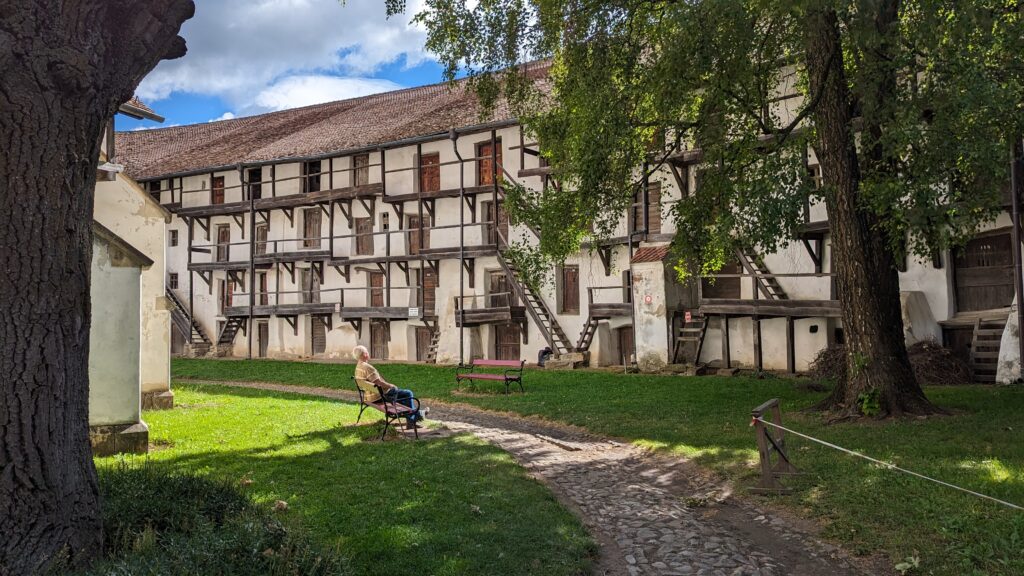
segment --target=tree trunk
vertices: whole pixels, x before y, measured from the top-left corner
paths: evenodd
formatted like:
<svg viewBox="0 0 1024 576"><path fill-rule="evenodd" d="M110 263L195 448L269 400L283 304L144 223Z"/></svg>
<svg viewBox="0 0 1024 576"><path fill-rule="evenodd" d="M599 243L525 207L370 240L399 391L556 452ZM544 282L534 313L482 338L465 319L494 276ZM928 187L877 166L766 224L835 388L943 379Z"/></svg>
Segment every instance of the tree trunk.
<svg viewBox="0 0 1024 576"><path fill-rule="evenodd" d="M122 0L0 2L0 164L0 369L0 574L33 574L65 560L70 567L86 566L103 550L98 488L88 438L88 373L93 196L101 135L108 119L161 58L184 55L184 44L176 32L193 11L191 0L156 3Z"/></svg>
<svg viewBox="0 0 1024 576"><path fill-rule="evenodd" d="M817 9L807 14L806 56L811 93L822 93L813 115L817 132L817 155L827 187L825 197L832 237L832 257L842 315L847 355L847 380L839 384L822 406L842 417L854 417L864 413L894 416L906 414L929 414L935 411L915 379L906 350L903 330L898 273L890 247L877 228L878 216L858 202L861 174L852 125L854 108L843 66L843 52L836 15L831 10Z"/></svg>

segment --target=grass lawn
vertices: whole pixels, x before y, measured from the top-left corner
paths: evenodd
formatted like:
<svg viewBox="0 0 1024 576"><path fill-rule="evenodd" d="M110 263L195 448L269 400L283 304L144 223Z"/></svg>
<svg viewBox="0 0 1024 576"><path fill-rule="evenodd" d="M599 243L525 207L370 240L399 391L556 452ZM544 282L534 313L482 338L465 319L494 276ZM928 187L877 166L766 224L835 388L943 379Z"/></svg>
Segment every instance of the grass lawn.
<svg viewBox="0 0 1024 576"><path fill-rule="evenodd" d="M504 452L468 436L418 441L367 441L381 430L375 425L354 426L358 410L350 404L289 394L177 383L175 410L145 413L154 449L148 458L181 470L235 479L260 504L270 508L276 500L285 500L290 507L282 515L287 522L307 531L325 547L348 559L354 574L407 574L411 575L516 574L575 575L585 570L596 547L581 524ZM124 457L99 459L99 466L113 466Z"/></svg>
<svg viewBox="0 0 1024 576"><path fill-rule="evenodd" d="M809 434L934 477L1022 505L1024 499L1024 387L928 388L931 400L954 412L954 416L897 422L824 425L816 415L799 413L824 395L801 389L793 380L740 378L631 375L594 371L550 372L529 369L525 376L527 394L497 395L498 385L482 386L478 394L454 394L453 368L406 364L379 364L383 377L413 389L418 395L562 421L655 448L680 454L743 482L753 481L756 453L749 411L765 400L778 396L785 410L784 423ZM770 498L821 522L828 533L857 553L885 552L896 561L912 556L920 558L919 574L1024 574L1024 514L852 458L793 437L790 446L796 464L807 475L786 482L796 489L794 495ZM222 380L248 380L351 389L352 365L270 361L177 360L173 368L174 377Z"/></svg>

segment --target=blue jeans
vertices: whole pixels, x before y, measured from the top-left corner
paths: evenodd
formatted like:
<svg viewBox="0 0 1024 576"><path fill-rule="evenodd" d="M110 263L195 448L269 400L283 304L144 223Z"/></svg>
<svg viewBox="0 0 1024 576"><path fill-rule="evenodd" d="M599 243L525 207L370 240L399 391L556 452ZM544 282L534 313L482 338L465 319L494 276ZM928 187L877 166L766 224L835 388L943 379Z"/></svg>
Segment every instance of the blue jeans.
<svg viewBox="0 0 1024 576"><path fill-rule="evenodd" d="M392 402L397 402L410 408L414 408L414 395L412 390L396 388L386 392L384 396L387 401ZM406 417L408 423L412 423L423 419L421 412L417 411Z"/></svg>

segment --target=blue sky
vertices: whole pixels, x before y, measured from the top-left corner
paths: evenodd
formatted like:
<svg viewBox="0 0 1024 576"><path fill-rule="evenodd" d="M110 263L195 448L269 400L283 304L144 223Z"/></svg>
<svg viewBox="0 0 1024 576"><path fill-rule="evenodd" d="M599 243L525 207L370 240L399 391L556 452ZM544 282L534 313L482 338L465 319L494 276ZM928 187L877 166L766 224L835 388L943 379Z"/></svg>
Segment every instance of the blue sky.
<svg viewBox="0 0 1024 576"><path fill-rule="evenodd" d="M441 81L441 67L424 51L425 31L409 22L422 5L422 0L409 0L407 14L386 20L381 0L347 0L343 6L338 0L199 0L194 18L184 24L181 32L190 49L182 59L162 62L144 79L136 94L167 120L162 124L119 116L118 130L173 126L262 113Z"/></svg>

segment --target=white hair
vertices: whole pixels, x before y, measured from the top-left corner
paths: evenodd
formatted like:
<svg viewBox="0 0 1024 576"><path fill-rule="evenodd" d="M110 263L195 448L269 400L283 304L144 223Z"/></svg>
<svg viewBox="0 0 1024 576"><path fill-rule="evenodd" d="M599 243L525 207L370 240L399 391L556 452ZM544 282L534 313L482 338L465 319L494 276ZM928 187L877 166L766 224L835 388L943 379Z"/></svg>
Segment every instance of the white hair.
<svg viewBox="0 0 1024 576"><path fill-rule="evenodd" d="M358 345L353 348L352 353L353 358L357 361L362 360L364 356L369 356L369 351L364 345Z"/></svg>

